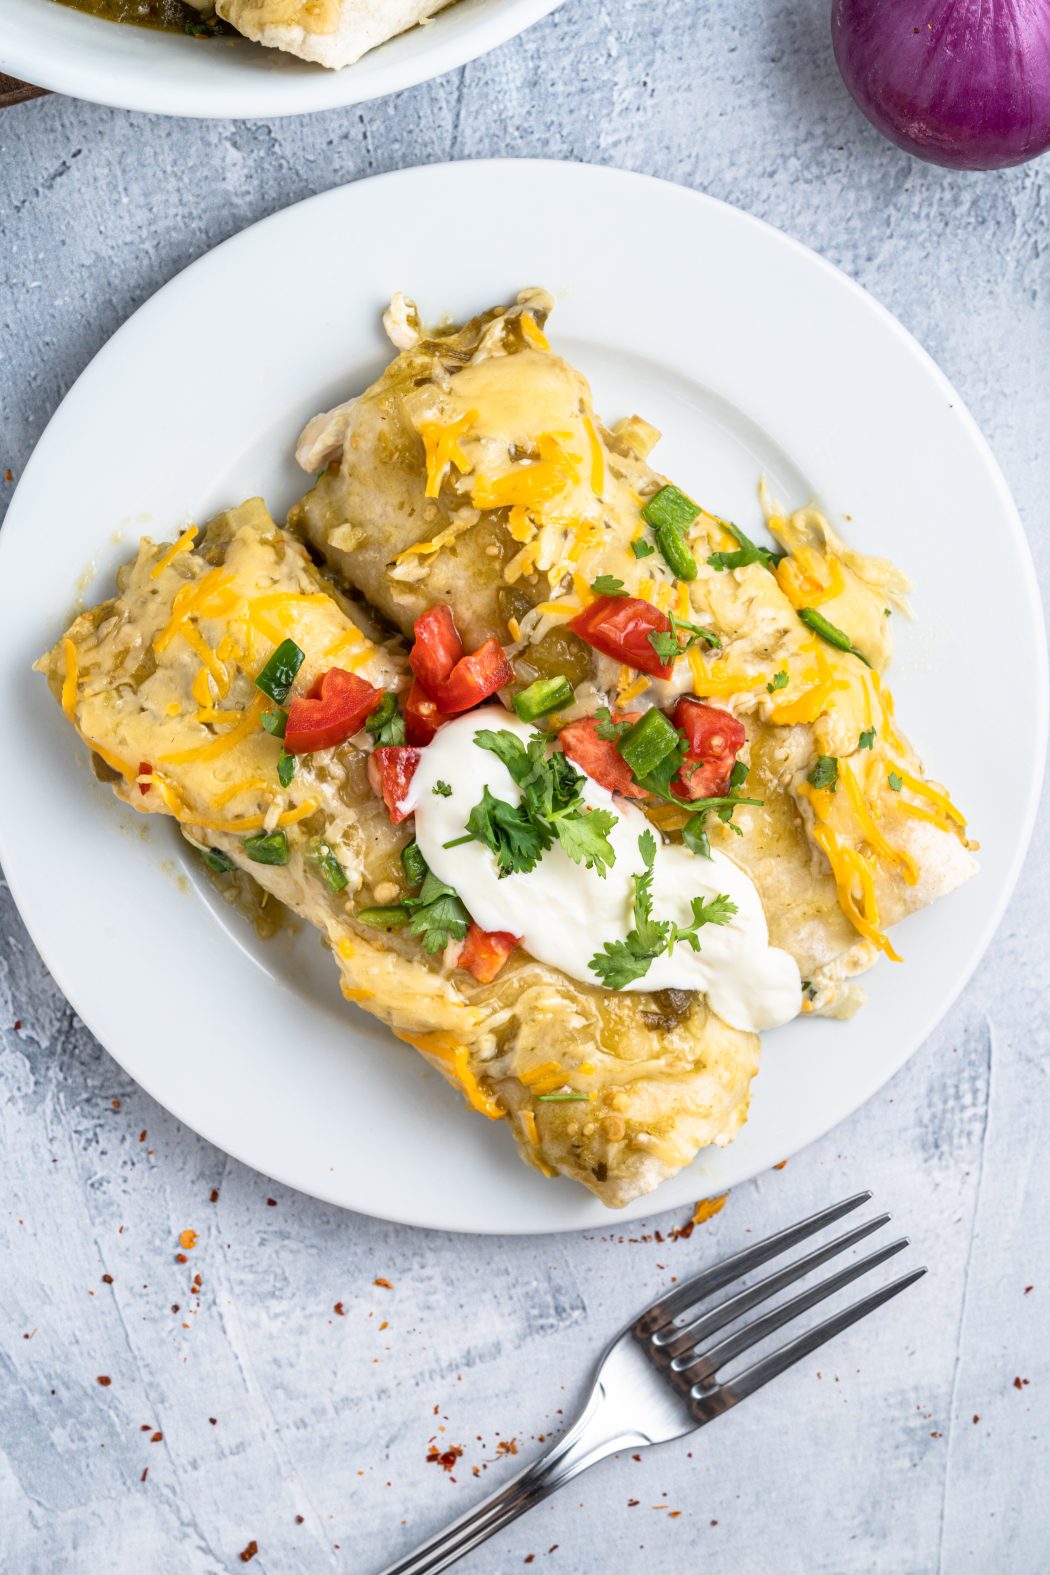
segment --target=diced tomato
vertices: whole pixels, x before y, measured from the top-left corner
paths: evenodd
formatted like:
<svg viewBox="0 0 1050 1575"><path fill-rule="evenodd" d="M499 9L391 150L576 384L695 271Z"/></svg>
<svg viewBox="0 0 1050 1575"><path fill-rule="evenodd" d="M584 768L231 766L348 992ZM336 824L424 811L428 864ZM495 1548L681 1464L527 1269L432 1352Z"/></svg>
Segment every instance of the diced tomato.
<svg viewBox="0 0 1050 1575"><path fill-rule="evenodd" d="M299 754L334 747L344 742L361 728L365 720L383 699L383 692L353 673L334 667L321 674L305 697L295 697L289 706L284 746L288 753Z"/></svg>
<svg viewBox="0 0 1050 1575"><path fill-rule="evenodd" d="M455 665L464 653L462 642L456 629L451 610L446 604L439 604L417 619L414 626L414 644L409 656L409 662L413 672L428 694L436 698L439 687L448 679Z"/></svg>
<svg viewBox="0 0 1050 1575"><path fill-rule="evenodd" d="M408 813L401 806L407 794L421 755L420 748L401 746L383 746L373 750L368 760L368 773L371 786L378 796L382 797L393 822L398 823L407 818Z"/></svg>
<svg viewBox="0 0 1050 1575"><path fill-rule="evenodd" d="M470 973L481 983L489 983L497 976L510 954L520 942L520 938L506 932L486 932L472 921L459 960L459 966Z"/></svg>
<svg viewBox="0 0 1050 1575"><path fill-rule="evenodd" d="M462 657L455 665L447 680L441 685L435 698L446 712L459 713L477 705L513 680L514 674L499 642L495 637L490 637L475 651Z"/></svg>
<svg viewBox="0 0 1050 1575"><path fill-rule="evenodd" d="M152 765L147 761L140 761L138 767L138 775L143 776L152 774ZM139 792L144 796L148 794L152 785L150 782L138 782Z"/></svg>
<svg viewBox="0 0 1050 1575"><path fill-rule="evenodd" d="M600 786L629 798L644 798L647 792L634 781L630 768L612 741L599 737L597 721L590 718L570 723L559 732L559 740L564 754ZM622 720L633 720L634 716L625 716Z"/></svg>
<svg viewBox="0 0 1050 1575"><path fill-rule="evenodd" d="M440 604L417 619L414 628L415 642L408 658L412 671L424 690L444 713L457 714L479 704L513 679L513 672L497 639L492 636L472 653L465 654L449 606Z"/></svg>
<svg viewBox="0 0 1050 1575"><path fill-rule="evenodd" d="M406 737L408 744L422 747L429 743L442 723L450 719L431 698L418 680L414 679L406 700L404 714Z"/></svg>
<svg viewBox="0 0 1050 1575"><path fill-rule="evenodd" d="M598 598L568 623L567 627L597 650L614 659L648 674L662 678L669 678L674 664L661 660L649 639L650 633L671 633L671 624L666 615L647 601L638 598L605 596Z"/></svg>
<svg viewBox="0 0 1050 1575"><path fill-rule="evenodd" d="M675 724L684 733L689 744L689 751L672 785L672 791L678 796L690 800L725 795L737 755L747 737L743 725L727 711L690 697L683 697L678 702L674 715Z"/></svg>

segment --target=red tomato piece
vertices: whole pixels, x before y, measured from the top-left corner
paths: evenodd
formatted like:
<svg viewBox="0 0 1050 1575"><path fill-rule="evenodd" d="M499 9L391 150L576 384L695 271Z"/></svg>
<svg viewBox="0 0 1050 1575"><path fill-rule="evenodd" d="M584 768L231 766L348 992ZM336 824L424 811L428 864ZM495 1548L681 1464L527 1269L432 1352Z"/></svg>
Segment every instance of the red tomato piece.
<svg viewBox="0 0 1050 1575"><path fill-rule="evenodd" d="M409 656L411 669L428 694L436 698L439 687L450 675L455 665L464 654L462 642L456 629L451 610L446 604L439 604L417 619L414 626L414 644Z"/></svg>
<svg viewBox="0 0 1050 1575"><path fill-rule="evenodd" d="M671 624L666 615L647 601L637 597L600 597L569 622L567 627L597 650L614 659L648 674L662 678L670 677L674 663L662 661L649 640L650 633L671 633Z"/></svg>
<svg viewBox="0 0 1050 1575"><path fill-rule="evenodd" d="M724 795L728 788L731 774L738 753L745 741L746 735L743 725L727 711L689 697L683 697L678 702L674 715L675 725L684 733L689 744L689 751L672 785L672 790L677 796L690 800Z"/></svg>
<svg viewBox="0 0 1050 1575"><path fill-rule="evenodd" d="M472 653L465 654L449 608L442 603L417 619L414 628L415 642L408 658L412 671L424 690L442 711L448 714L457 714L479 704L513 679L513 672L497 639L492 636Z"/></svg>
<svg viewBox="0 0 1050 1575"><path fill-rule="evenodd" d="M449 718L430 697L419 681L414 679L406 699L404 716L407 744L423 747L429 743L435 735L438 728Z"/></svg>
<svg viewBox="0 0 1050 1575"><path fill-rule="evenodd" d="M647 797L645 790L634 781L630 768L612 741L599 737L597 721L589 718L570 723L559 732L559 741L566 756L599 785L612 792L634 799ZM624 716L620 720L634 720L634 716Z"/></svg>
<svg viewBox="0 0 1050 1575"><path fill-rule="evenodd" d="M356 675L336 667L321 674L306 696L293 699L289 707L284 746L289 754L299 754L335 747L344 742L361 728L365 720L383 699L383 692Z"/></svg>
<svg viewBox="0 0 1050 1575"><path fill-rule="evenodd" d="M151 774L153 769L151 764L147 761L140 761L138 767L138 775L141 776ZM138 782L139 792L144 796L148 794L152 785L151 783Z"/></svg>
<svg viewBox="0 0 1050 1575"><path fill-rule="evenodd" d="M434 697L446 712L459 713L476 706L513 680L514 674L499 642L495 637L490 637L475 651L460 658L447 679L439 688Z"/></svg>
<svg viewBox="0 0 1050 1575"><path fill-rule="evenodd" d="M459 967L469 972L481 983L489 983L497 976L510 954L520 942L520 938L506 932L486 932L472 921L459 958Z"/></svg>
<svg viewBox="0 0 1050 1575"><path fill-rule="evenodd" d="M369 780L374 792L383 799L392 821L396 824L406 819L410 812L403 810L401 806L406 796L421 755L420 748L402 746L382 746L374 750L369 757L368 764Z"/></svg>

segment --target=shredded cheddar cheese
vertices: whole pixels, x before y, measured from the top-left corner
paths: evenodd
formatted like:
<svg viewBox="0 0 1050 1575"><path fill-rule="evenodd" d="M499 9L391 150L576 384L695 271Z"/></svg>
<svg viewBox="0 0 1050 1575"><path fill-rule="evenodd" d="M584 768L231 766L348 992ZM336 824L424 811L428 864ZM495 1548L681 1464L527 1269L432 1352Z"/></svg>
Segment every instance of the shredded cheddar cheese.
<svg viewBox="0 0 1050 1575"><path fill-rule="evenodd" d="M441 485L450 466L454 465L461 474L467 473L472 467L470 461L463 451L459 441L478 418L478 409L471 409L456 421L449 423L425 422L420 425L419 432L424 444L427 475L425 497L434 498L439 496Z"/></svg>
<svg viewBox="0 0 1050 1575"><path fill-rule="evenodd" d="M150 579L155 581L179 554L190 547L198 534L198 528L190 525L179 537L164 554L150 572Z"/></svg>
<svg viewBox="0 0 1050 1575"><path fill-rule="evenodd" d="M532 347L540 351L550 351L549 341L531 313L521 313L519 321L523 336Z"/></svg>
<svg viewBox="0 0 1050 1575"><path fill-rule="evenodd" d="M65 668L61 693L61 706L68 720L73 721L78 685L78 660L76 647L73 641L68 637L63 640L63 649Z"/></svg>
<svg viewBox="0 0 1050 1575"><path fill-rule="evenodd" d="M729 670L725 661L720 659L707 664L698 646L691 646L687 653L693 679L693 691L698 697L729 696L756 688L765 683L765 674L746 674Z"/></svg>
<svg viewBox="0 0 1050 1575"><path fill-rule="evenodd" d="M591 459L590 478L591 489L597 497L601 496L604 486L605 473L604 452L593 421L589 416L585 416L583 420L589 443Z"/></svg>
<svg viewBox="0 0 1050 1575"><path fill-rule="evenodd" d="M578 467L582 456L567 452L558 438L566 434L542 433L537 438L538 459L520 464L499 477L492 478L480 475L475 479L471 500L474 506L483 510L518 505L534 511L539 510L565 490L567 485L579 483Z"/></svg>
<svg viewBox="0 0 1050 1575"><path fill-rule="evenodd" d="M164 651L192 616L221 616L222 612L231 610L238 598L227 595L235 577L232 573L215 567L196 581L182 586L173 600L171 616L167 625L154 639L153 646L158 654Z"/></svg>
<svg viewBox="0 0 1050 1575"><path fill-rule="evenodd" d="M428 1058L437 1061L453 1081L457 1082L470 1105L491 1120L503 1120L506 1113L493 1097L478 1081L469 1063L469 1053L467 1047L455 1039L450 1033L443 1031L414 1035L396 1031L397 1036Z"/></svg>
<svg viewBox="0 0 1050 1575"><path fill-rule="evenodd" d="M259 727L259 717L264 704L264 697L257 693L242 716L242 720L229 732L202 744L157 757L161 764L180 765L213 760L235 747Z"/></svg>
<svg viewBox="0 0 1050 1575"><path fill-rule="evenodd" d="M838 766L838 778L844 784L850 804L864 838L872 848L892 866L897 869L907 884L914 885L918 882L918 870L914 860L907 852L894 848L879 831L866 798L848 761L841 759Z"/></svg>
<svg viewBox="0 0 1050 1575"><path fill-rule="evenodd" d="M814 811L815 821L812 833L815 841L827 857L835 883L840 908L856 930L893 961L903 961L879 926L879 916L872 875L866 862L858 851L842 843L826 820L831 808L831 793L826 789L817 789L804 782L800 789L809 800ZM860 885L860 899L855 896L854 887Z"/></svg>
<svg viewBox="0 0 1050 1575"><path fill-rule="evenodd" d="M831 554L826 558L812 548L803 547L792 557L784 557L776 568L775 576L782 592L796 610L805 606L815 607L840 595L845 590L845 581L838 558Z"/></svg>

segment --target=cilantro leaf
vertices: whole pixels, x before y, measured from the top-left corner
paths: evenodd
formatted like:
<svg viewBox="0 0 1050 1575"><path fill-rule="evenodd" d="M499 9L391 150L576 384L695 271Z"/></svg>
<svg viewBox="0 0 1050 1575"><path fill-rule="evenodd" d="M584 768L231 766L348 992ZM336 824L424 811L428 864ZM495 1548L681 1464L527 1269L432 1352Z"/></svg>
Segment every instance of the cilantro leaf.
<svg viewBox="0 0 1050 1575"><path fill-rule="evenodd" d="M602 878L615 860L615 852L608 840L608 834L619 818L609 809L584 809L577 813L571 813L559 817L553 823L561 847L573 862L595 870Z"/></svg>
<svg viewBox="0 0 1050 1575"><path fill-rule="evenodd" d="M290 784L296 770L297 758L294 754L289 754L283 746L277 764L277 774L281 786L287 788Z"/></svg>
<svg viewBox="0 0 1050 1575"><path fill-rule="evenodd" d="M896 772L894 771L889 773L888 780L888 784L891 790L899 793L903 785L903 778Z"/></svg>
<svg viewBox="0 0 1050 1575"><path fill-rule="evenodd" d="M642 538L638 538L630 543L631 549L634 556L637 560L642 559L654 554L656 549L654 544Z"/></svg>
<svg viewBox="0 0 1050 1575"><path fill-rule="evenodd" d="M408 926L409 932L419 938L429 955L437 955L444 950L450 939L461 940L465 938L470 921L468 913L454 889L439 880L429 869L418 896L406 899L402 906L411 915Z"/></svg>
<svg viewBox="0 0 1050 1575"><path fill-rule="evenodd" d="M816 789L827 789L835 793L838 777L838 758L825 755L819 755L816 763L806 779Z"/></svg>
<svg viewBox="0 0 1050 1575"><path fill-rule="evenodd" d="M611 575L603 574L598 576L591 584L592 591L598 596L620 597L628 595L623 580Z"/></svg>
<svg viewBox="0 0 1050 1575"><path fill-rule="evenodd" d="M672 663L680 653L681 648L678 640L673 631L650 631L647 637L650 644L656 653L662 664Z"/></svg>
<svg viewBox="0 0 1050 1575"><path fill-rule="evenodd" d="M739 545L737 550L715 552L708 556L707 564L719 571L744 567L757 563L774 572L778 564L787 554L756 545L738 526L727 521L719 521L721 525L732 535Z"/></svg>
<svg viewBox="0 0 1050 1575"><path fill-rule="evenodd" d="M874 741L876 734L876 729L872 727L860 733L858 743L858 750L872 750Z"/></svg>
<svg viewBox="0 0 1050 1575"><path fill-rule="evenodd" d="M787 670L781 670L776 673L771 681L767 683L766 688L769 693L773 693L787 686L789 680Z"/></svg>
<svg viewBox="0 0 1050 1575"><path fill-rule="evenodd" d="M494 796L486 784L481 800L473 807L466 821L467 831L495 854L501 878L513 873L527 873L534 868L551 841L547 829L534 823L525 804L512 805Z"/></svg>
<svg viewBox="0 0 1050 1575"><path fill-rule="evenodd" d="M603 741L616 741L632 725L629 721L613 722L612 714L608 706L598 707L594 714L597 734Z"/></svg>
<svg viewBox="0 0 1050 1575"><path fill-rule="evenodd" d="M437 796L446 797L450 797L453 791L451 785L442 779L438 779L435 783L432 789L432 794Z"/></svg>

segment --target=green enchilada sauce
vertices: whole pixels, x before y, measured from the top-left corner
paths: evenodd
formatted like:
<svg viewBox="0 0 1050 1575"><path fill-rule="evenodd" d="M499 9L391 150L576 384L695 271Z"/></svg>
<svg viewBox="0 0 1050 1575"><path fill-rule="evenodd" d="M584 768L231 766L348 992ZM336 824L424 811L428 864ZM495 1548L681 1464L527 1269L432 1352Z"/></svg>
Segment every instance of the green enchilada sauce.
<svg viewBox="0 0 1050 1575"><path fill-rule="evenodd" d="M200 37L235 35L235 30L212 14L205 14L183 0L56 0L61 4L109 21L180 33L187 32Z"/></svg>

